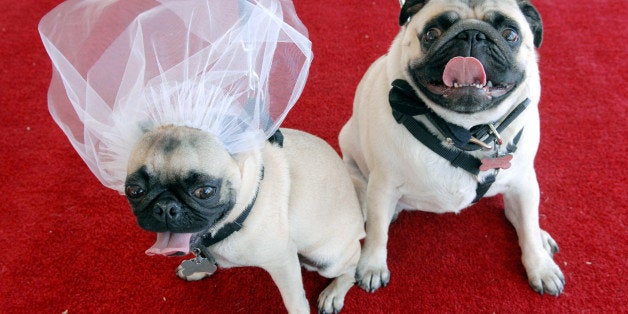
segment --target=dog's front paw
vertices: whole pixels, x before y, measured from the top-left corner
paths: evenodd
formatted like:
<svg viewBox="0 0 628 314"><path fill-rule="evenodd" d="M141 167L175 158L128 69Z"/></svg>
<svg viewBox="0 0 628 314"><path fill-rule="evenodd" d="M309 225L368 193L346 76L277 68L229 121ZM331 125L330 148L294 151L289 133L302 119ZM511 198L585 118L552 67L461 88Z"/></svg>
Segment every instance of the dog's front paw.
<svg viewBox="0 0 628 314"><path fill-rule="evenodd" d="M383 264L375 265L369 263L365 263L361 260L357 267L356 274L356 281L359 286L363 289L368 292L373 292L381 287L385 287L389 283L390 279L390 273L387 266L385 262Z"/></svg>
<svg viewBox="0 0 628 314"><path fill-rule="evenodd" d="M552 259L553 255L559 251L558 245L550 235L545 231L541 229L541 236L544 252L537 257L532 256L523 260L527 270L529 283L531 285L532 289L541 294L547 293L551 295L557 296L562 293L565 283L564 275L556 263Z"/></svg>
<svg viewBox="0 0 628 314"><path fill-rule="evenodd" d="M549 257L542 265L528 271L528 279L532 289L541 294L547 293L556 296L560 295L563 291L565 283L564 275L558 266Z"/></svg>
<svg viewBox="0 0 628 314"><path fill-rule="evenodd" d="M319 296L317 305L318 309L318 313L321 314L339 313L344 305L344 295L337 295L332 291L325 289Z"/></svg>
<svg viewBox="0 0 628 314"><path fill-rule="evenodd" d="M318 300L318 313L338 313L344 305L344 299L349 289L353 286L355 281L353 273L346 273L334 279L320 294Z"/></svg>

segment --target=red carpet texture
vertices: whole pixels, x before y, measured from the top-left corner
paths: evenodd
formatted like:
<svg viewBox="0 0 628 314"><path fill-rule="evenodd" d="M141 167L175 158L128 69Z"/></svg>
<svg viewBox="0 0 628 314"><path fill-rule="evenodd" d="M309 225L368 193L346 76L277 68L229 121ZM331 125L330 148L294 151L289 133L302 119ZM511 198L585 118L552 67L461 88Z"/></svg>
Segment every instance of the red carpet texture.
<svg viewBox="0 0 628 314"><path fill-rule="evenodd" d="M529 289L522 264L516 234L504 217L501 198L485 199L460 214L439 215L417 212L403 212L391 228L388 263L393 276L389 286L371 295L356 287L347 294L344 313L489 312L549 313L568 312L628 312L626 153L628 5L625 0L573 1L535 0L535 4L545 20L545 38L539 54L543 89L541 102L542 140L536 162L541 191L540 224L553 235L562 250L554 257L566 276L567 285L561 297L541 296ZM143 252L154 242L154 235L139 229L124 197L102 186L93 176L48 114L46 96L52 67L37 34L38 20L61 0L0 0L0 135L0 186L3 200L0 204L0 313L106 313L285 312L280 296L269 275L257 268L221 269L209 279L192 283L180 281L173 272L182 258L149 258ZM315 57L306 89L284 125L317 134L337 148L337 133L350 115L355 87L371 62L386 52L397 30L398 4L397 0L353 0L331 1L295 0L297 11L310 32ZM304 285L312 308L328 280L304 270Z"/></svg>

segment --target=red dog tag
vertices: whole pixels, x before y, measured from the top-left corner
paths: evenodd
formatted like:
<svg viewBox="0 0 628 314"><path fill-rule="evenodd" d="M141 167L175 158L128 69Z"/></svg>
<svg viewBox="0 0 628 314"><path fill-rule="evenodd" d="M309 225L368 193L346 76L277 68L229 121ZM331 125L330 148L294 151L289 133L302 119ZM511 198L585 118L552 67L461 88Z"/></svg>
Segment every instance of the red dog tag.
<svg viewBox="0 0 628 314"><path fill-rule="evenodd" d="M495 169L499 168L503 169L507 169L511 167L511 165L510 161L512 160L513 156L512 154L506 154L506 155L494 158L485 158L481 160L480 172L481 171L486 171L491 169Z"/></svg>

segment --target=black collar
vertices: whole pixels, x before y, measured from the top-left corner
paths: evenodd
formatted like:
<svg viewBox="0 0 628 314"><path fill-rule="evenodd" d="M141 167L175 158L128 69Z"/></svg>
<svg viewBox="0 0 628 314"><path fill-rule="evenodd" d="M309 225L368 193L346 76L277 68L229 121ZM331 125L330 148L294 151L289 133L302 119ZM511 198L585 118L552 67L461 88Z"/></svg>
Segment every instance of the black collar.
<svg viewBox="0 0 628 314"><path fill-rule="evenodd" d="M434 112L419 98L414 90L407 81L399 79L392 82L392 87L389 94L389 101L396 119L400 122L398 116L401 114L411 116L422 115L426 116L429 120L441 133L444 137L456 147L466 151L470 151L489 148L491 143L496 140L496 135L491 130L491 125L495 127L497 134L501 133L510 124L526 109L530 102L528 98L522 102L499 123L487 124L480 125L467 129L455 124L448 122Z"/></svg>
<svg viewBox="0 0 628 314"><path fill-rule="evenodd" d="M261 179L257 186L255 194L250 202L245 209L234 221L227 223L223 226L213 235L208 231L204 233L196 235L191 241L191 248L193 251L197 249L205 255L205 257L210 258L206 248L211 246L225 239L235 232L239 231L243 226L244 221L246 220L255 204L259 192L261 181L264 177L264 169L262 166L261 173Z"/></svg>

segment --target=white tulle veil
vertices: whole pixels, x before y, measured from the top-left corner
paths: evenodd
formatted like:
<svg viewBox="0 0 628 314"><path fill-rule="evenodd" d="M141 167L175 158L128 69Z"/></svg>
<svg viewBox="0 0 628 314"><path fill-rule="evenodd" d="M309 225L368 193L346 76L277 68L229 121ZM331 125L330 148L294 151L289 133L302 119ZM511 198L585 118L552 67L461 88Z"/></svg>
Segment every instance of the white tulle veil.
<svg viewBox="0 0 628 314"><path fill-rule="evenodd" d="M311 46L306 29L298 18L291 2L283 0L71 0L63 3L44 16L38 27L45 47L53 62L53 75L48 94L49 112L91 170L105 186L122 192L130 152L143 133L161 125L172 124L196 128L215 134L232 154L260 147L277 129L302 92L312 58Z"/></svg>

